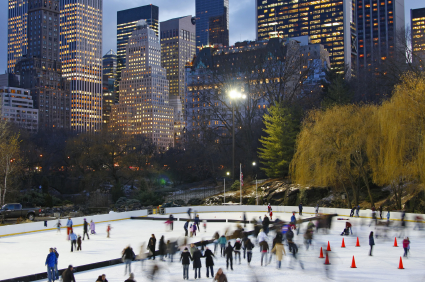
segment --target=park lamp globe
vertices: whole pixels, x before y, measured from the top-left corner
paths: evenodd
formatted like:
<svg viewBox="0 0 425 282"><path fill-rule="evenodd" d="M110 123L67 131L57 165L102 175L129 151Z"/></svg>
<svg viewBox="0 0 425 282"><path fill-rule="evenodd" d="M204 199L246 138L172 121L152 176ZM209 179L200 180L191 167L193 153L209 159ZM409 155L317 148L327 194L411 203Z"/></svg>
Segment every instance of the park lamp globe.
<svg viewBox="0 0 425 282"><path fill-rule="evenodd" d="M246 95L239 92L235 90L231 90L233 91L230 91L229 96L232 100L237 99L246 99Z"/></svg>

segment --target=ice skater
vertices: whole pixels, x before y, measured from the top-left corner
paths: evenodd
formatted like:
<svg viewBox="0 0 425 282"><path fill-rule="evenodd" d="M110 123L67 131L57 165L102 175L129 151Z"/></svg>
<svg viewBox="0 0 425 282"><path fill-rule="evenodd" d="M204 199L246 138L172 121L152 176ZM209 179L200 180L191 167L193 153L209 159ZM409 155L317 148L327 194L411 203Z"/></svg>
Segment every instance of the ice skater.
<svg viewBox="0 0 425 282"><path fill-rule="evenodd" d="M89 225L87 221L86 222L86 218L84 218L83 229L83 241L85 238L85 236L86 234L89 240L88 228L88 224Z"/></svg>
<svg viewBox="0 0 425 282"><path fill-rule="evenodd" d="M225 249L227 240L225 236L223 234L218 240L219 245L220 243L221 251L221 255L222 257L225 256Z"/></svg>
<svg viewBox="0 0 425 282"><path fill-rule="evenodd" d="M231 247L231 242L228 242L228 244L225 250L226 260L226 268L228 269L230 263L230 267L232 271L233 269L233 252L234 250L232 246Z"/></svg>
<svg viewBox="0 0 425 282"><path fill-rule="evenodd" d="M190 207L187 211L187 213L189 217L190 220L191 218L191 214L192 210Z"/></svg>
<svg viewBox="0 0 425 282"><path fill-rule="evenodd" d="M209 273L211 273L211 277L213 277L214 273L213 266L214 266L214 262L213 258L215 258L215 257L211 250L210 250L207 246L204 254L206 267L206 277L209 278Z"/></svg>
<svg viewBox="0 0 425 282"><path fill-rule="evenodd" d="M269 245L268 245L267 241L263 240L265 241L261 241L259 245L260 245L261 257L261 266L263 266L263 258L264 260L265 266L267 266L267 254L269 249Z"/></svg>
<svg viewBox="0 0 425 282"><path fill-rule="evenodd" d="M202 265L201 260L202 254L200 250L196 248L196 249L193 253L193 268L195 272L195 279L199 278L200 280L201 276L201 269Z"/></svg>
<svg viewBox="0 0 425 282"><path fill-rule="evenodd" d="M301 268L304 269L304 267L303 263L300 258L297 257L298 249L297 245L292 241L288 241L288 248L290 253L292 253L292 259L291 259L289 268L293 268L293 263L297 261L299 262Z"/></svg>
<svg viewBox="0 0 425 282"><path fill-rule="evenodd" d="M219 268L215 276L213 281L224 282L228 282L226 275L224 274L221 268Z"/></svg>
<svg viewBox="0 0 425 282"><path fill-rule="evenodd" d="M75 247L76 249L77 236L73 231L71 228L71 232L69 236L71 243L71 252L73 252L73 248Z"/></svg>
<svg viewBox="0 0 425 282"><path fill-rule="evenodd" d="M280 242L276 242L276 243L271 252L272 253L276 253L277 267L279 269L281 268L281 264L283 256L283 255L287 255L286 254L283 244Z"/></svg>
<svg viewBox="0 0 425 282"><path fill-rule="evenodd" d="M54 249L53 247L53 251L56 257L54 269L55 273L55 279L53 280L59 280L58 262L59 254L57 251L56 246Z"/></svg>
<svg viewBox="0 0 425 282"><path fill-rule="evenodd" d="M110 224L108 224L106 232L107 232L107 238L110 238L110 232L112 228Z"/></svg>
<svg viewBox="0 0 425 282"><path fill-rule="evenodd" d="M302 201L299 205L299 214L301 217L302 213L303 207Z"/></svg>
<svg viewBox="0 0 425 282"><path fill-rule="evenodd" d="M356 207L354 207L356 206L352 207L350 213L350 217L353 217L354 215L354 214Z"/></svg>
<svg viewBox="0 0 425 282"><path fill-rule="evenodd" d="M61 222L59 218L58 221L56 224L57 229L57 233L61 233Z"/></svg>
<svg viewBox="0 0 425 282"><path fill-rule="evenodd" d="M356 209L356 217L359 217L360 206L358 205Z"/></svg>
<svg viewBox="0 0 425 282"><path fill-rule="evenodd" d="M404 253L403 257L408 257L408 255L410 248L410 241L408 237L405 237L404 241L403 239L403 245Z"/></svg>
<svg viewBox="0 0 425 282"><path fill-rule="evenodd" d="M125 264L125 271L124 275L127 275L127 268L129 275L131 272L131 263L132 261L135 257L135 255L132 248L131 248L129 244L122 252L122 255L123 261Z"/></svg>
<svg viewBox="0 0 425 282"><path fill-rule="evenodd" d="M182 262L183 268L183 279L189 279L189 271L190 261L194 260L193 259L187 247L186 246L184 250L181 254L180 261Z"/></svg>
<svg viewBox="0 0 425 282"><path fill-rule="evenodd" d="M77 251L81 251L82 249L82 239L80 235L78 235L77 240Z"/></svg>
<svg viewBox="0 0 425 282"><path fill-rule="evenodd" d="M203 220L204 233L205 232L207 232L207 220Z"/></svg>
<svg viewBox="0 0 425 282"><path fill-rule="evenodd" d="M66 225L67 227L67 236L68 240L70 240L70 236L72 229L73 223L71 219L71 217L69 217Z"/></svg>
<svg viewBox="0 0 425 282"><path fill-rule="evenodd" d="M150 239L149 240L148 244L148 248L150 251L151 255L153 258L154 261L155 259L155 251L156 243L156 239L154 234L152 234ZM151 259L151 257L148 258Z"/></svg>
<svg viewBox="0 0 425 282"><path fill-rule="evenodd" d="M145 252L146 248L145 249L145 244L143 243L140 248L140 252L139 253L136 257L136 260L139 260L141 263L141 268L143 271L144 267L144 262L146 261L147 257L147 253Z"/></svg>
<svg viewBox="0 0 425 282"><path fill-rule="evenodd" d="M234 248L235 258L235 262L236 264L237 260L239 256L239 264L241 264L241 251L242 245L240 239L237 239L233 247Z"/></svg>
<svg viewBox="0 0 425 282"><path fill-rule="evenodd" d="M46 260L45 265L47 268L47 272L48 280L49 282L53 282L55 280L55 276L54 267L57 259L56 256L53 251L53 248L49 248L49 253L47 256Z"/></svg>
<svg viewBox="0 0 425 282"><path fill-rule="evenodd" d="M188 232L189 224L190 220L187 220L184 225L185 234L186 238L188 236Z"/></svg>
<svg viewBox="0 0 425 282"><path fill-rule="evenodd" d="M250 265L250 263L252 259L252 250L254 247L254 246L249 238L248 238L245 243L244 245L246 249L246 252L248 265Z"/></svg>
<svg viewBox="0 0 425 282"><path fill-rule="evenodd" d="M375 244L374 240L373 231L371 231L369 237L369 241L370 249L369 256L372 256L372 253L373 247Z"/></svg>
<svg viewBox="0 0 425 282"><path fill-rule="evenodd" d="M96 234L95 229L95 224L93 220L91 220L90 225L91 234Z"/></svg>

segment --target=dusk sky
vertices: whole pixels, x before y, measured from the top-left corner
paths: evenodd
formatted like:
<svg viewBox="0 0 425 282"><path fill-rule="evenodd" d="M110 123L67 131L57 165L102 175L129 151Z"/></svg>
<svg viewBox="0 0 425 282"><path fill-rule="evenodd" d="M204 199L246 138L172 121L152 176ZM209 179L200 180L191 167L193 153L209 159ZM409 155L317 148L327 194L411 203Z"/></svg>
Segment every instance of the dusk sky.
<svg viewBox="0 0 425 282"><path fill-rule="evenodd" d="M116 50L116 19L117 11L145 5L152 4L159 6L159 22L164 21L172 18L189 15L195 15L195 0L159 0L155 1L141 0L104 0L103 35L103 54L105 54L111 49ZM230 0L230 45L242 40L255 40L255 0ZM0 22L1 26L0 31L0 73L4 73L7 68L7 31L8 9L8 0L1 0L0 13ZM405 15L406 25L410 24L410 9L425 7L425 1L419 0L405 0Z"/></svg>

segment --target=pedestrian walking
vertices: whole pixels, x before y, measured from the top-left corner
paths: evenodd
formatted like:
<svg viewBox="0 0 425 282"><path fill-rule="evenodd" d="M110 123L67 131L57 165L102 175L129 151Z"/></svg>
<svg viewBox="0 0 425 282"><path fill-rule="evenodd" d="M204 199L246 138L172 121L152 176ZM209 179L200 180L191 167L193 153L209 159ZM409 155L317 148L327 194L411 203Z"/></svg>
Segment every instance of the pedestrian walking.
<svg viewBox="0 0 425 282"><path fill-rule="evenodd" d="M226 238L223 234L219 239L218 241L220 245L221 249L221 255L222 257L225 256L225 251L227 239Z"/></svg>
<svg viewBox="0 0 425 282"><path fill-rule="evenodd" d="M47 267L47 272L48 280L49 282L53 282L55 279L55 273L54 268L57 261L56 255L55 254L53 250L53 248L49 248L49 253L46 258L45 266Z"/></svg>
<svg viewBox="0 0 425 282"><path fill-rule="evenodd" d="M196 248L196 249L193 253L193 268L195 272L195 279L199 278L200 280L201 276L201 269L202 265L201 260L202 254L200 250Z"/></svg>
<svg viewBox="0 0 425 282"><path fill-rule="evenodd" d="M72 219L71 221L71 217L69 217L66 225L67 227L67 232L68 240L70 240L70 235L72 230L73 224Z"/></svg>
<svg viewBox="0 0 425 282"><path fill-rule="evenodd" d="M73 252L73 248L75 247L76 248L77 239L77 235L71 230L71 232L69 236L71 243L71 252Z"/></svg>
<svg viewBox="0 0 425 282"><path fill-rule="evenodd" d="M403 241L403 245L404 253L403 257L408 257L408 253L410 248L410 241L408 237L405 237Z"/></svg>
<svg viewBox="0 0 425 282"><path fill-rule="evenodd" d="M302 215L303 206L301 202L299 205L299 215Z"/></svg>
<svg viewBox="0 0 425 282"><path fill-rule="evenodd" d="M83 241L85 238L85 236L86 234L89 240L88 228L88 224L89 225L87 221L86 222L86 218L84 218L83 229Z"/></svg>
<svg viewBox="0 0 425 282"><path fill-rule="evenodd" d="M151 257L149 257L150 260L152 256L154 261L155 259L155 251L156 243L156 239L154 234L152 234L150 240L149 238L148 247L149 251L150 249Z"/></svg>
<svg viewBox="0 0 425 282"><path fill-rule="evenodd" d="M263 266L263 258L265 262L265 267L267 264L267 254L269 249L269 245L268 244L265 240L259 243L261 252L261 266ZM264 258L265 256L265 260Z"/></svg>
<svg viewBox="0 0 425 282"><path fill-rule="evenodd" d="M285 256L286 254L283 244L280 242L276 242L276 243L271 252L276 254L277 266L278 269L282 268L281 267L281 262L284 254Z"/></svg>
<svg viewBox="0 0 425 282"><path fill-rule="evenodd" d="M254 246L249 238L246 240L245 247L246 249L247 259L248 264L249 266L252 259L252 250L254 247Z"/></svg>
<svg viewBox="0 0 425 282"><path fill-rule="evenodd" d="M228 242L228 244L225 250L226 260L226 268L228 269L230 263L230 267L232 271L233 269L233 247L231 246L231 242Z"/></svg>
<svg viewBox="0 0 425 282"><path fill-rule="evenodd" d="M190 219L189 221L188 219L184 225L185 234L186 238L188 235L188 231Z"/></svg>
<svg viewBox="0 0 425 282"><path fill-rule="evenodd" d="M214 262L213 258L215 258L215 257L211 250L210 250L207 246L204 254L206 267L207 268L206 273L206 277L209 278L209 274L211 273L211 277L215 276L214 275L214 269L213 271Z"/></svg>
<svg viewBox="0 0 425 282"><path fill-rule="evenodd" d="M62 282L75 282L75 278L73 272L73 266L71 265L69 265L67 269L62 273Z"/></svg>
<svg viewBox="0 0 425 282"><path fill-rule="evenodd" d="M369 236L369 240L370 250L369 256L372 256L372 253L373 247L375 244L374 240L373 231L371 231Z"/></svg>
<svg viewBox="0 0 425 282"><path fill-rule="evenodd" d="M241 264L241 251L242 245L240 239L237 239L233 247L234 248L235 256L235 262L236 264L237 260L239 256L239 264Z"/></svg>
<svg viewBox="0 0 425 282"><path fill-rule="evenodd" d="M193 259L187 247L186 247L182 253L181 254L180 261L182 262L183 268L183 279L189 279L189 271L188 273L190 263Z"/></svg>
<svg viewBox="0 0 425 282"><path fill-rule="evenodd" d="M80 235L78 235L77 240L77 251L81 251L82 249L82 239Z"/></svg>
<svg viewBox="0 0 425 282"><path fill-rule="evenodd" d="M122 252L122 259L125 264L125 271L124 275L127 275L127 269L129 274L131 273L131 263L132 261L135 257L135 255L132 248L131 248L129 244Z"/></svg>
<svg viewBox="0 0 425 282"><path fill-rule="evenodd" d="M224 274L221 268L219 268L215 276L213 281L222 282L228 282L226 275Z"/></svg>

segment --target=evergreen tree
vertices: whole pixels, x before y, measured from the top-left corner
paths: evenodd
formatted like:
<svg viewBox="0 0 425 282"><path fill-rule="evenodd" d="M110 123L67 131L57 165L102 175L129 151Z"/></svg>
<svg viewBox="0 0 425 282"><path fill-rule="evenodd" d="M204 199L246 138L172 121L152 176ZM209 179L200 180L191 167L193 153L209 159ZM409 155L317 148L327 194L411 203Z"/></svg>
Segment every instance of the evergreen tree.
<svg viewBox="0 0 425 282"><path fill-rule="evenodd" d="M322 103L322 107L326 109L331 107L335 105L343 105L347 104L351 102L353 97L353 93L350 89L350 87L346 78L347 74L346 73L348 69L336 68L326 70L325 74L325 78L322 82L323 87L322 96L323 98Z"/></svg>
<svg viewBox="0 0 425 282"><path fill-rule="evenodd" d="M288 175L289 165L292 159L297 135L300 129L300 115L298 111L294 109L290 109L280 104L277 104L269 108L268 113L264 115L264 123L265 127L264 131L267 135L261 137L260 141L263 147L259 149L260 162L263 164L262 171L263 169L268 177L283 177Z"/></svg>

